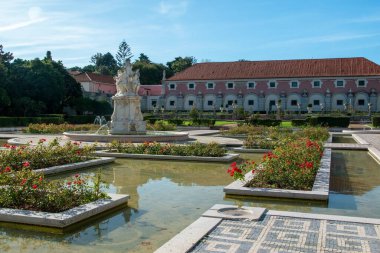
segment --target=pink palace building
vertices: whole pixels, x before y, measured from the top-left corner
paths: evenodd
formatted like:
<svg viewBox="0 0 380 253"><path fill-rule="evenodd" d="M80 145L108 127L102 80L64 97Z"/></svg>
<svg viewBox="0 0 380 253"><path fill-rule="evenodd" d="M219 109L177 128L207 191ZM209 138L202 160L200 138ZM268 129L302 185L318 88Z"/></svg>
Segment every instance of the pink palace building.
<svg viewBox="0 0 380 253"><path fill-rule="evenodd" d="M151 110L154 105L163 107L167 110L189 110L193 107L206 111L218 110L222 107L230 110L232 106L243 107L245 111L256 112L267 112L275 110L280 104L281 110L290 111L306 111L308 106L314 111L342 111L349 106L356 111L371 111L376 112L380 111L380 66L367 58L351 58L313 59L256 61L220 62L209 62L196 64L162 82L160 96L156 95L155 99L149 99L149 94L143 94L142 109Z"/></svg>

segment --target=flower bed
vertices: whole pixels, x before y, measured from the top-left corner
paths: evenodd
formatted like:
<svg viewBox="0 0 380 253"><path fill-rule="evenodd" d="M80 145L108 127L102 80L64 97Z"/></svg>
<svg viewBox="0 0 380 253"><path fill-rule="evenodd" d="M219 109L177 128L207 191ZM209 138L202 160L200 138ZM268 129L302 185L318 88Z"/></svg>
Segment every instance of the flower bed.
<svg viewBox="0 0 380 253"><path fill-rule="evenodd" d="M47 144L44 145L45 139L41 139L36 146L12 146L5 143L6 150L0 151L0 167L8 170L19 171L25 168L34 170L54 166L85 161L93 159L93 154L94 148L90 146L79 147L79 143L73 142L75 143L68 142L61 147L56 139Z"/></svg>
<svg viewBox="0 0 380 253"><path fill-rule="evenodd" d="M64 182L51 182L45 179L43 174L37 173L29 169L25 169L18 171L13 171L3 167L0 171L0 207L7 208L27 210L51 212L60 212L85 204L101 199L105 199L109 197L101 190L101 182L99 173L95 179L92 186L88 184L86 179L77 174L71 180Z"/></svg>
<svg viewBox="0 0 380 253"><path fill-rule="evenodd" d="M277 147L285 145L290 141L295 140L299 138L308 138L311 140L325 141L329 137L328 128L318 127L306 127L294 132L290 131L284 131L284 129L271 127L263 128L261 133L256 132L250 133L246 139L243 144L245 148L249 148L254 149L258 148L263 149L273 149Z"/></svg>
<svg viewBox="0 0 380 253"><path fill-rule="evenodd" d="M65 123L63 124L29 124L28 127L23 130L23 132L29 133L46 134L58 134L69 131L96 131L99 127L99 125L89 124L81 124L77 125Z"/></svg>
<svg viewBox="0 0 380 253"><path fill-rule="evenodd" d="M301 138L290 141L285 144L274 149L273 152L269 152L264 155L260 164L255 164L254 162L248 161L240 165L233 162L227 172L236 179L243 180L245 179L244 173L251 171L255 176L244 186L249 187L271 188L300 190L311 190L316 176L323 153L323 148L321 142L317 141L313 141L307 138Z"/></svg>
<svg viewBox="0 0 380 253"><path fill-rule="evenodd" d="M108 145L108 150L115 150L119 153L138 154L164 155L181 156L186 156L209 157L223 157L226 153L225 149L220 147L217 143L204 144L197 142L186 145L163 144L155 142L146 142L142 144L135 145L131 143L123 143L114 141Z"/></svg>

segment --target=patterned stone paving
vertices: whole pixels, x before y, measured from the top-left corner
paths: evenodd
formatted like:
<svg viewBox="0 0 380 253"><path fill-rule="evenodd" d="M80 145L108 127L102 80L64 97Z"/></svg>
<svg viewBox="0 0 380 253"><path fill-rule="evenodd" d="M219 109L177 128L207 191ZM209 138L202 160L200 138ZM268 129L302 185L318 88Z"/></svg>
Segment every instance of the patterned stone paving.
<svg viewBox="0 0 380 253"><path fill-rule="evenodd" d="M207 236L200 241L190 252L235 253L253 252L262 253L266 253L311 252L350 252L354 253L367 252L371 252L376 253L380 252L380 225L326 220L310 219L267 215L261 220L256 222L252 221L238 220L224 220Z"/></svg>

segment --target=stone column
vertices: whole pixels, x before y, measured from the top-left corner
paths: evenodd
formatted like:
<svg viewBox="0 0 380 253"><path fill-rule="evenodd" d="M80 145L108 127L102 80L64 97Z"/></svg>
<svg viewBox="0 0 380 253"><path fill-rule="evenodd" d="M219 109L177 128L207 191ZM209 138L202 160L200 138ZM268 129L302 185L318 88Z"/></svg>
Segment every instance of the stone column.
<svg viewBox="0 0 380 253"><path fill-rule="evenodd" d="M223 94L220 92L219 91L216 97L216 100L215 105L217 109L218 111L219 109L223 104Z"/></svg>
<svg viewBox="0 0 380 253"><path fill-rule="evenodd" d="M259 95L258 102L258 111L266 111L265 106L265 93L262 91L261 90Z"/></svg>
<svg viewBox="0 0 380 253"><path fill-rule="evenodd" d="M143 111L147 111L148 109L148 101L147 103L148 99L147 98L149 97L145 96L142 96L141 99L141 110Z"/></svg>
<svg viewBox="0 0 380 253"><path fill-rule="evenodd" d="M181 110L180 111L184 110L184 97L182 93L180 91L180 93L177 97L177 110Z"/></svg>
<svg viewBox="0 0 380 253"><path fill-rule="evenodd" d="M326 90L325 99L325 110L326 112L330 112L332 109L332 100L331 93L329 89Z"/></svg>
<svg viewBox="0 0 380 253"><path fill-rule="evenodd" d="M243 95L241 90L240 90L237 96L237 104L238 108L242 108L244 109L243 99Z"/></svg>
<svg viewBox="0 0 380 253"><path fill-rule="evenodd" d="M281 92L280 96L281 102L281 107L282 107L281 109L284 113L287 109L287 97L285 92Z"/></svg>
<svg viewBox="0 0 380 253"><path fill-rule="evenodd" d="M308 99L308 94L307 90L305 90L302 92L301 101L301 111L307 111L307 107L309 102Z"/></svg>
<svg viewBox="0 0 380 253"><path fill-rule="evenodd" d="M197 109L202 111L203 109L203 96L201 92L202 91L199 91L197 96L196 99L196 103Z"/></svg>
<svg viewBox="0 0 380 253"><path fill-rule="evenodd" d="M372 87L369 98L369 102L372 104L371 107L371 112L376 112L377 110L377 94L375 89L373 88Z"/></svg>

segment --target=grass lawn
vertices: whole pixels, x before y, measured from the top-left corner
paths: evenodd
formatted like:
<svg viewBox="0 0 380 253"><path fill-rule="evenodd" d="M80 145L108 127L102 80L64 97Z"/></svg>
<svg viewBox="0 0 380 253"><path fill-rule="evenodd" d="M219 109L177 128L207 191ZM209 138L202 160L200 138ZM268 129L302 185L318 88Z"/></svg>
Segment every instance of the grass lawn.
<svg viewBox="0 0 380 253"><path fill-rule="evenodd" d="M239 122L237 121L216 121L215 124L215 126L220 126L232 124L236 124Z"/></svg>
<svg viewBox="0 0 380 253"><path fill-rule="evenodd" d="M288 128L292 127L292 125L291 121L282 121L280 125L282 127Z"/></svg>

